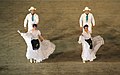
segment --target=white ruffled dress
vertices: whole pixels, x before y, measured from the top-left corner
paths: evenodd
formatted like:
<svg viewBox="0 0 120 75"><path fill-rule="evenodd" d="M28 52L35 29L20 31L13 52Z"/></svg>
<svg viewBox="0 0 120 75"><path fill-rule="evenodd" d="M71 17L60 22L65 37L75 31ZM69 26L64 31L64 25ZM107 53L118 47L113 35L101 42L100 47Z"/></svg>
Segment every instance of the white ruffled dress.
<svg viewBox="0 0 120 75"><path fill-rule="evenodd" d="M94 61L92 60L96 59L96 53L100 47L100 46L104 44L104 41L102 37L100 36L93 37L92 40L93 47L94 48L90 49L90 45L85 41L85 37L81 35L80 34L78 43L81 44L82 42L82 55L81 53L82 60L88 61L86 60Z"/></svg>
<svg viewBox="0 0 120 75"><path fill-rule="evenodd" d="M41 32L39 30L37 31L32 34L30 33L32 32L23 33L19 32L21 36L22 36L25 41L27 45L27 50L26 55L27 59L33 59L37 61L37 62L41 62L41 61L46 59L53 53L55 49L55 45L51 42L48 40L43 40L42 42L40 41L39 40L40 44L40 48L37 50L33 50L32 46L31 41L33 38L35 39L39 38L35 36L41 35Z"/></svg>

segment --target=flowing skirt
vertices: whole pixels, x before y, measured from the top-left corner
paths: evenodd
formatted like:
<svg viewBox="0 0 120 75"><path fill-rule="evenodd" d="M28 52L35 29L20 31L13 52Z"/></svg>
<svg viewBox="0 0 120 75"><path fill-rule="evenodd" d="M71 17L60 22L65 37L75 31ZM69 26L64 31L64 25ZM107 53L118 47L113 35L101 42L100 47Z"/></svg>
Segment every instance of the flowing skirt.
<svg viewBox="0 0 120 75"><path fill-rule="evenodd" d="M19 32L21 36L22 36L25 41L27 45L27 50L26 55L27 59L33 59L37 61L37 62L41 62L42 60L46 59L53 53L55 49L55 45L51 42L48 40L44 40L41 42L40 43L40 48L37 50L33 50L31 42L31 34L29 33L23 33Z"/></svg>
<svg viewBox="0 0 120 75"><path fill-rule="evenodd" d="M102 37L101 36L97 36L92 39L93 49L90 49L90 45L86 42L84 37L83 36L79 36L79 40L78 43L81 44L82 42L82 55L81 53L82 60L87 60L94 61L92 60L96 59L96 53L100 47L100 46L104 44L104 41Z"/></svg>

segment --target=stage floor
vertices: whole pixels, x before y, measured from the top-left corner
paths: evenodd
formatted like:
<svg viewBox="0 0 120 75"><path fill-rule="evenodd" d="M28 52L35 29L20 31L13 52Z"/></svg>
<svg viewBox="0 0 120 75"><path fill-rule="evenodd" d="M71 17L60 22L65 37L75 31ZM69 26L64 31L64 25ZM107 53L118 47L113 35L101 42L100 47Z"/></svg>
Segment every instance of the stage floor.
<svg viewBox="0 0 120 75"><path fill-rule="evenodd" d="M120 75L120 38L120 21L119 23L120 17L120 0L0 0L0 75ZM28 10L30 6L33 6L37 8L37 11L36 11L40 18L40 22L38 26L38 28L42 33L45 38L50 40L56 45L56 49L54 53L50 56L50 58L40 63L32 64L27 60L25 56L26 50L26 45L24 41L21 36L17 33L17 30L24 32L23 23L25 16L29 13ZM80 55L82 50L81 45L77 44L78 38L81 33L79 30L79 18L85 6L87 6L91 8L96 21L96 25L93 29L93 33L92 35L93 37L99 35L103 37L105 41L105 44L101 47L97 53L97 59L93 62L88 62L84 64L82 63Z"/></svg>

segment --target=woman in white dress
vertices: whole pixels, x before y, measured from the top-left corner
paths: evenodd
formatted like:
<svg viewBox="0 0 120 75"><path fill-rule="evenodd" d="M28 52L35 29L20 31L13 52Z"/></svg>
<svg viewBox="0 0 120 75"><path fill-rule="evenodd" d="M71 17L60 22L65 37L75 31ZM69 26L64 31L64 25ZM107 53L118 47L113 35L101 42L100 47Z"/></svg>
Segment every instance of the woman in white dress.
<svg viewBox="0 0 120 75"><path fill-rule="evenodd" d="M87 61L94 61L92 60L96 59L96 55L95 57L96 53L102 44L104 44L104 41L102 37L101 36L97 36L93 38L91 36L90 32L88 30L88 25L85 25L84 28L84 33L83 31L82 35L80 35L78 43L81 44L82 42L82 46L83 50L82 48L82 54L81 55L83 63L85 63Z"/></svg>
<svg viewBox="0 0 120 75"><path fill-rule="evenodd" d="M44 38L42 36L40 31L38 30L37 29L37 25L35 24L33 24L33 29L30 31L26 33L21 33L18 29L18 34L19 32L24 39L27 45L27 50L26 55L27 59L29 59L31 63L35 63L40 62L43 60L47 59L50 55L51 54L53 53L55 49L55 45L48 40L44 40Z"/></svg>

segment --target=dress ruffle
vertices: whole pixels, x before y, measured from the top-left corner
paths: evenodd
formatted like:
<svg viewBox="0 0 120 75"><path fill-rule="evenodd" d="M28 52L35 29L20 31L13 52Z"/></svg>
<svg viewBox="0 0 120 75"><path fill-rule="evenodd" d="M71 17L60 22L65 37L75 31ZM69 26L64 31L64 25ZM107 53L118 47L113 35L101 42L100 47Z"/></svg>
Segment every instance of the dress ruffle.
<svg viewBox="0 0 120 75"><path fill-rule="evenodd" d="M27 50L26 55L27 59L33 59L37 61L37 62L41 62L41 61L46 59L50 57L49 56L53 53L55 49L55 45L51 42L49 41L51 40L44 40L41 42L40 40L40 48L37 50L33 50L31 42L31 37L32 37L30 33L23 33L19 32L25 41L27 45Z"/></svg>
<svg viewBox="0 0 120 75"><path fill-rule="evenodd" d="M78 43L81 44L82 44L82 49L83 47L82 51L82 55L81 53L82 60L87 60L94 61L92 60L96 59L96 53L101 46L102 45L104 44L104 40L101 36L97 36L93 37L92 41L93 45L93 49L88 48L90 47L88 43L86 42L84 37L80 35L79 38L79 39Z"/></svg>

